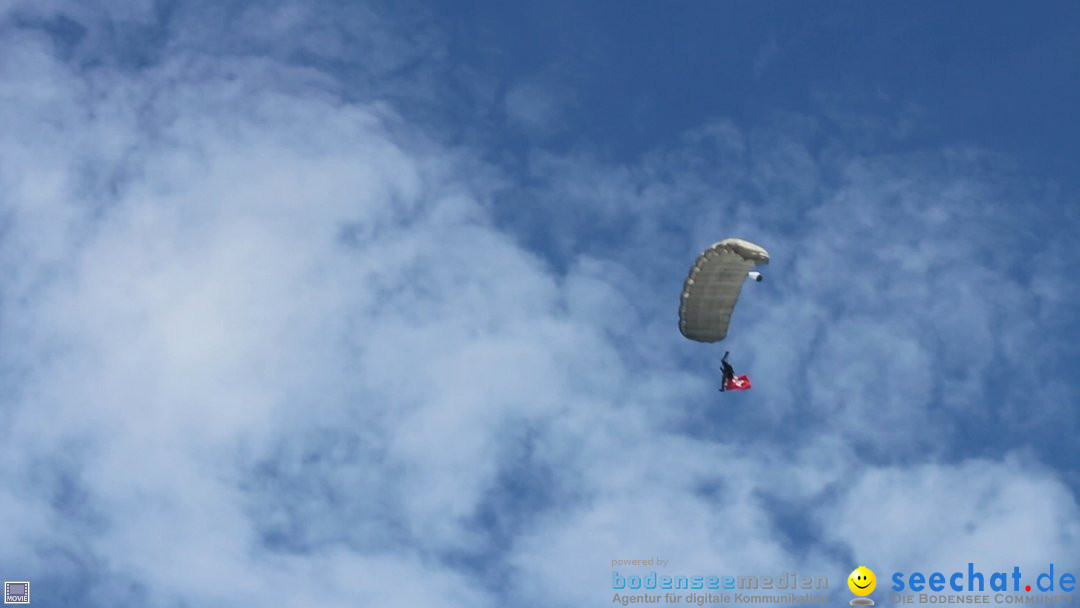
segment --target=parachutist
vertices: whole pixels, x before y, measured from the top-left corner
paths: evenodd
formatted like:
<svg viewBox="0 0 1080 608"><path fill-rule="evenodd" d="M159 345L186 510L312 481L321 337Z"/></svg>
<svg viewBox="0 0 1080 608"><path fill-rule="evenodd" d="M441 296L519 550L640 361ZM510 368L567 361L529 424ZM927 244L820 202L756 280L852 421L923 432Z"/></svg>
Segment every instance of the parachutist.
<svg viewBox="0 0 1080 608"><path fill-rule="evenodd" d="M764 248L751 242L736 238L728 238L715 243L699 255L692 265L683 285L679 310L679 330L686 338L699 342L718 342L726 338L734 309L743 285L747 278L757 282L762 281L762 274L753 268L769 263L769 254ZM725 352L722 362L723 383L719 391L742 391L752 388L747 375L735 376L732 366L726 362L729 353Z"/></svg>
<svg viewBox="0 0 1080 608"><path fill-rule="evenodd" d="M731 352L726 351L721 361L721 365L723 377L723 383L720 390L724 391L726 386L735 378L734 370L731 364L727 362L727 358Z"/></svg>

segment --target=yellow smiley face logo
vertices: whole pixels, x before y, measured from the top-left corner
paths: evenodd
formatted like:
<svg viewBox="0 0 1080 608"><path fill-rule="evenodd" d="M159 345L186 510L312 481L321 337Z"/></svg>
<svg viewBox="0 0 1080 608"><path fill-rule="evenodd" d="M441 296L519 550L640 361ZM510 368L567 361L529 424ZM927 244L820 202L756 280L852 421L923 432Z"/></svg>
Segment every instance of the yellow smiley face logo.
<svg viewBox="0 0 1080 608"><path fill-rule="evenodd" d="M876 577L872 571L867 568L860 566L850 573L847 581L849 588L855 595L864 596L868 595L873 592L876 586Z"/></svg>

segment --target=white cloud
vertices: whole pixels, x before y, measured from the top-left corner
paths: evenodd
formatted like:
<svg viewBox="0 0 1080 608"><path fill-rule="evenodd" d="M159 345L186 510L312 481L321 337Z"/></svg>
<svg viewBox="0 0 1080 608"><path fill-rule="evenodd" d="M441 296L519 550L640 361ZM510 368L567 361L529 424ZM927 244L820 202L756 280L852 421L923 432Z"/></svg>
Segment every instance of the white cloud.
<svg viewBox="0 0 1080 608"><path fill-rule="evenodd" d="M0 450L7 483L0 492L0 570L50 584L34 590L44 605L60 605L52 590L87 585L92 602L164 605L579 605L605 598L612 558L658 554L682 572L826 571L839 581L858 557L907 564L945 533L955 550L925 554L943 563L982 551L1019 560L1041 560L1040 548L1068 557L1077 522L1075 503L1059 474L1036 457L1000 457L1016 444L995 444L983 459L953 462L969 422L1022 418L1031 430L1076 429L1072 383L1045 384L1062 406L1045 415L1023 413L1020 392L987 389L1004 360L1022 385L1040 384L1039 369L1068 347L1038 331L1071 312L1070 241L1016 230L1009 217L1012 191L969 150L878 157L847 152L839 142L822 153L787 131L754 131L720 120L629 165L613 165L594 153L535 153L528 181L482 161L484 150L444 145L392 101L360 101L342 91L371 86L359 99L431 94L437 86L384 84L396 67L440 48L426 33L402 43L399 25L366 8L340 18L371 26L359 47L372 49L371 65L348 84L340 73L284 60L297 48L329 61L355 51L347 36L290 41L312 23L342 33L316 11L292 5L246 11L234 23L273 13L268 25L216 60L195 50L197 11L179 11L168 58L138 69L64 61L43 34L8 27L0 41L0 212L3 218L0 252L0 416L11 438ZM775 256L766 282L745 293L729 347L756 382L753 394L716 397L712 349L680 339L673 320L678 289L692 255L719 237L739 234L761 241ZM91 56L111 47L94 17L55 5L90 30ZM849 520L867 529L887 520L912 533L863 537L848 531ZM950 495L958 508L943 520L919 495ZM1055 208L1028 218L1037 234L1054 234ZM1053 261L1029 280L1023 273L1032 257ZM866 511L866 495L887 498Z"/></svg>
<svg viewBox="0 0 1080 608"><path fill-rule="evenodd" d="M1021 453L1011 453L999 461L969 460L950 465L930 464L907 468L875 467L852 471L850 490L834 506L824 511L824 528L832 530L837 538L851 547L859 563L880 564L892 571L948 572L965 570L970 561L985 572L1012 571L1012 565L1020 565L1022 572L1042 572L1051 561L1067 569L1077 557L1075 539L1080 532L1077 505L1070 491L1049 471ZM948 508L926 509L927 499ZM1035 585L1030 577L1024 583Z"/></svg>

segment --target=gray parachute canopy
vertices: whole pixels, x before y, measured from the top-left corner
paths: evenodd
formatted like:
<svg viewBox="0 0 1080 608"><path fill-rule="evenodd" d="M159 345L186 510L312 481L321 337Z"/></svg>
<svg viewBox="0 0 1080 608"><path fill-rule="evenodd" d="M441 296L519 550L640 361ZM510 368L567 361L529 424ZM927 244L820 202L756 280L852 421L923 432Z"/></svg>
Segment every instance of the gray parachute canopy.
<svg viewBox="0 0 1080 608"><path fill-rule="evenodd" d="M683 288L679 313L679 325L681 333L689 339L702 342L718 342L726 337L731 316L743 283L752 269L757 265L769 263L769 255L765 249L753 243L735 238L728 238L712 245L698 257L691 268Z"/></svg>

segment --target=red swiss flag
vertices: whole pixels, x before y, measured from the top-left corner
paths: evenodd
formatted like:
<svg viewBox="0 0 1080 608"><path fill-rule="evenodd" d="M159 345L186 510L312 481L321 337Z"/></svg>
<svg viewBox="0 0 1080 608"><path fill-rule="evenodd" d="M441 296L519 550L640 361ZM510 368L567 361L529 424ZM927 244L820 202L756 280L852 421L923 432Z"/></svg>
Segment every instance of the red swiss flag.
<svg viewBox="0 0 1080 608"><path fill-rule="evenodd" d="M745 375L740 375L732 378L726 382L725 389L729 391L742 390L750 389L752 385L750 379Z"/></svg>

